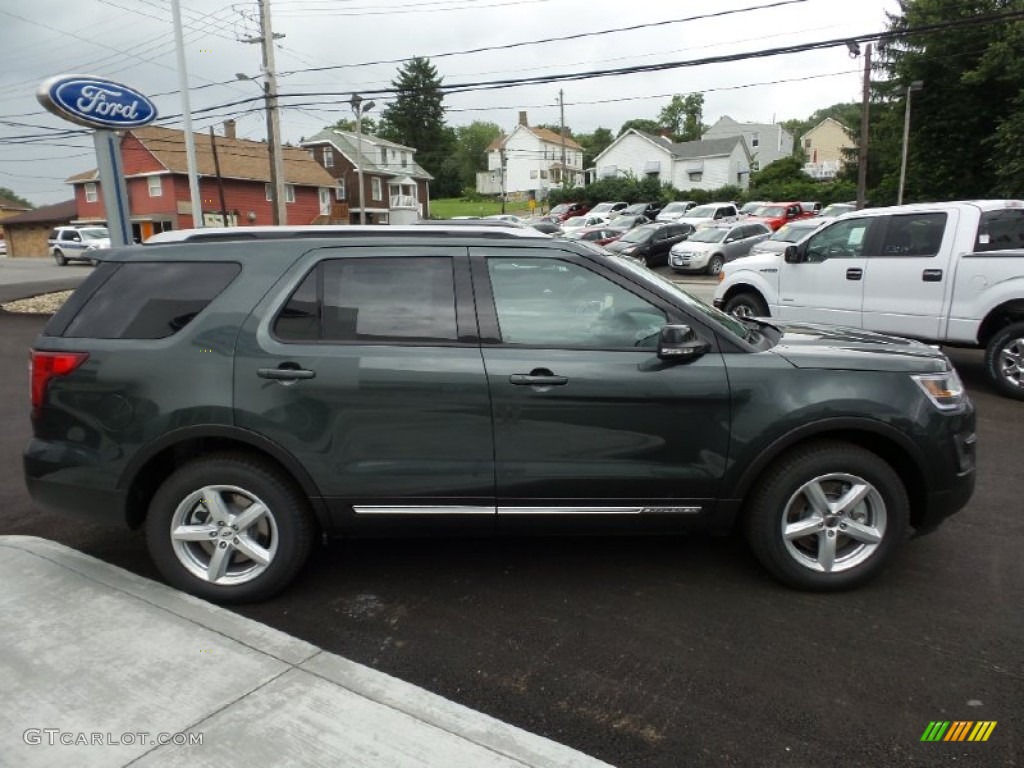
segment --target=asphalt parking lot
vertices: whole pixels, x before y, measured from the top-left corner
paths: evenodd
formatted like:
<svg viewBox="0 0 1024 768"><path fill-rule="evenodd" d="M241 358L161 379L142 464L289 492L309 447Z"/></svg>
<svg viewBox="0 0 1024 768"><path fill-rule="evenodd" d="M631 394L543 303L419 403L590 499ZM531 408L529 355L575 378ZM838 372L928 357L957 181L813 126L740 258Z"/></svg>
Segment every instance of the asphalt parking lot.
<svg viewBox="0 0 1024 768"><path fill-rule="evenodd" d="M980 353L951 350L978 408L979 470L977 491L969 507L933 534L907 543L894 565L878 581L856 592L819 596L789 591L765 576L739 540L698 536L653 539L407 540L345 541L319 549L292 589L273 601L237 611L332 651L619 766L1018 766L1024 754L1024 557L1024 529L1019 490L1024 474L1020 451L1024 404L996 396L982 379ZM34 511L21 480L20 453L29 435L25 354L44 319L0 314L0 418L7 427L0 436L0 532L46 537L154 579L140 533L92 526ZM995 720L998 724L987 743L920 743L922 732L934 720Z"/></svg>

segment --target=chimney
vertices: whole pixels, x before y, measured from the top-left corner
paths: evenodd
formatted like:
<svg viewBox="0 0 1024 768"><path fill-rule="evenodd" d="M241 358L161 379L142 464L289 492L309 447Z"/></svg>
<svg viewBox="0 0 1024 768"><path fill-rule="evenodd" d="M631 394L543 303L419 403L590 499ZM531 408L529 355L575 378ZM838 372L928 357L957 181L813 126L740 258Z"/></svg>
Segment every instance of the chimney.
<svg viewBox="0 0 1024 768"><path fill-rule="evenodd" d="M660 127L658 130L658 135L664 139L671 140L672 136L672 130L668 127Z"/></svg>
<svg viewBox="0 0 1024 768"><path fill-rule="evenodd" d="M519 125L523 126L528 127L527 115L527 111L519 111Z"/></svg>
<svg viewBox="0 0 1024 768"><path fill-rule="evenodd" d="M236 138L236 121L233 119L224 120L223 126L224 126L223 132L225 138L234 139Z"/></svg>

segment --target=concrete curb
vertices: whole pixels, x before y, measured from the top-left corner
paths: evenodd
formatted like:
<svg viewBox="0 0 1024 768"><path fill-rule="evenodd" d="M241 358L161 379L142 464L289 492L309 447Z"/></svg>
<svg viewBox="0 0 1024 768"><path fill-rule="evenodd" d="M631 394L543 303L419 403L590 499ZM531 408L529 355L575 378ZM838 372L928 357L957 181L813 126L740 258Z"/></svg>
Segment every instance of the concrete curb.
<svg viewBox="0 0 1024 768"><path fill-rule="evenodd" d="M548 766L594 768L607 764L255 622L56 543L33 537L0 536L0 608L6 620L0 624L0 678L5 679L5 694L0 701L0 766L205 766L285 764L292 766ZM158 734L202 734L203 744L161 743Z"/></svg>

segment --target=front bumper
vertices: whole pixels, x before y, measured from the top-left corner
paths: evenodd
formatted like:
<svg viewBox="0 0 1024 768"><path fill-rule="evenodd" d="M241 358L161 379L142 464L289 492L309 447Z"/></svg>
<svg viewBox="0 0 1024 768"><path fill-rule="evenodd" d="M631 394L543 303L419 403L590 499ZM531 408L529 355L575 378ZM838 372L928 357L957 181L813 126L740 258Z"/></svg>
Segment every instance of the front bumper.
<svg viewBox="0 0 1024 768"><path fill-rule="evenodd" d="M702 271L706 269L710 258L711 253L691 253L685 256L670 253L668 263L672 270L678 272L687 272Z"/></svg>

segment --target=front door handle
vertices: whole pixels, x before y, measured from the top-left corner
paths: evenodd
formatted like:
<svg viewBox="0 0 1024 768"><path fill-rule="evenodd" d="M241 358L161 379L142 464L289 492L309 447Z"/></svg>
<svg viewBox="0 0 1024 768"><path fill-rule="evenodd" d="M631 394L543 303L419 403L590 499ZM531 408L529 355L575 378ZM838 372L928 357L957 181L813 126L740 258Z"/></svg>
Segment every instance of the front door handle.
<svg viewBox="0 0 1024 768"><path fill-rule="evenodd" d="M941 282L943 274L942 269L927 269L922 272L922 280L925 282Z"/></svg>
<svg viewBox="0 0 1024 768"><path fill-rule="evenodd" d="M259 368L256 375L261 378L287 382L305 379L313 379L316 375L315 371L300 368L297 364L291 363L284 363L276 368Z"/></svg>
<svg viewBox="0 0 1024 768"><path fill-rule="evenodd" d="M533 386L538 387L561 386L566 385L568 381L568 377L555 375L550 371L546 369L537 369L528 374L512 374L509 378L510 383L517 386Z"/></svg>
<svg viewBox="0 0 1024 768"><path fill-rule="evenodd" d="M862 279L863 274L863 270L860 268L849 268L846 272L846 280L858 281Z"/></svg>

